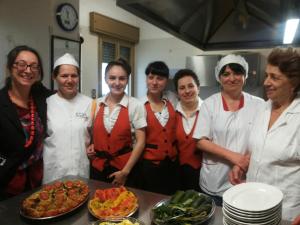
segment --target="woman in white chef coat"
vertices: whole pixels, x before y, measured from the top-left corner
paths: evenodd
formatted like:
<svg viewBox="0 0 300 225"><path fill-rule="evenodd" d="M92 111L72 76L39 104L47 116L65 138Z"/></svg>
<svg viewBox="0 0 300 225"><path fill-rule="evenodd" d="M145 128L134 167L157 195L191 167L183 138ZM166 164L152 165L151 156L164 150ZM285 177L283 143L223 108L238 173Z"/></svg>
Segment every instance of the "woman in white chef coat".
<svg viewBox="0 0 300 225"><path fill-rule="evenodd" d="M201 106L200 115L194 133L193 137L198 140L197 147L203 151L203 160L200 175L200 186L202 191L214 197L217 205L222 205L222 196L225 191L232 186L228 179L228 174L230 170L234 165L238 165L245 170L248 164L249 158L246 154L246 145L250 129L258 107L263 104L263 100L242 91L246 79L248 75L248 64L242 56L230 54L222 58L218 63L215 69L216 80L221 84L221 92L213 95L206 99Z"/></svg>
<svg viewBox="0 0 300 225"><path fill-rule="evenodd" d="M57 93L47 99L47 126L48 124L47 133L48 137L45 139L43 156L44 160L44 172L43 183L47 183L60 178L66 175L76 175L87 178L89 177L89 161L86 152L86 148L90 143L90 138L89 129L91 126L91 113L90 111L92 99L79 93L78 92L79 75L80 73L78 63L71 54L66 53L66 54L57 59L54 64L53 73L53 77L58 87Z"/></svg>
<svg viewBox="0 0 300 225"><path fill-rule="evenodd" d="M176 117L175 106L177 102L176 95L172 92L165 92L165 90L169 76L169 68L163 61L156 61L148 64L148 65L145 71L147 88L147 95L142 98L147 114L146 141L145 147L140 165L140 172L141 188L148 191L149 191L172 195L178 188L178 153L176 147Z"/></svg>
<svg viewBox="0 0 300 225"><path fill-rule="evenodd" d="M121 59L115 61L111 61L107 66L105 70L105 80L110 90L107 95L97 100L97 111L93 131L93 148L88 148L88 154L91 158L91 178L101 180L107 182L111 182L116 185L136 186L136 169L135 165L139 158L143 150L145 142L145 130L146 124L145 111L142 103L135 98L127 95L125 89L128 83L131 72L131 67L125 60Z"/></svg>
<svg viewBox="0 0 300 225"><path fill-rule="evenodd" d="M193 134L197 120L198 120L200 107L202 103L202 101L199 96L200 88L200 82L198 77L192 70L186 69L180 69L175 75L173 79L176 91L178 96L180 100L176 107L176 135L177 145L179 156L179 161L180 189L185 190L192 189L200 191L199 182L199 176L201 165L202 157L202 153L196 149L196 143L193 138Z"/></svg>
<svg viewBox="0 0 300 225"><path fill-rule="evenodd" d="M296 216L300 214L300 97L298 93L300 89L300 54L291 48L283 49L277 48L272 51L268 57L268 62L266 68L266 75L264 84L266 95L269 99L260 110L256 112L256 118L254 122L253 129L249 137L248 148L251 153L250 163L246 178L250 182L261 182L276 186L284 193L282 218L285 220L293 221ZM230 176L232 183L236 184L241 182L242 171L236 166ZM292 225L300 224L300 217Z"/></svg>

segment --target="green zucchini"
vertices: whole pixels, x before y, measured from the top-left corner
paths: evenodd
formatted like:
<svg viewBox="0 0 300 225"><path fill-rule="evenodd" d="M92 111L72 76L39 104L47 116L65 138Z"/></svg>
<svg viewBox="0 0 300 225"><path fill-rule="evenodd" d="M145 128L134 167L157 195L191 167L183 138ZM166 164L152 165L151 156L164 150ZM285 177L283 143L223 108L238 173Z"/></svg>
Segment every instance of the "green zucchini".
<svg viewBox="0 0 300 225"><path fill-rule="evenodd" d="M184 191L178 190L171 198L169 202L171 204L176 204L180 203L181 200L185 193Z"/></svg>
<svg viewBox="0 0 300 225"><path fill-rule="evenodd" d="M200 207L206 200L205 196L201 194L199 195L198 196L192 204L191 207L196 208Z"/></svg>

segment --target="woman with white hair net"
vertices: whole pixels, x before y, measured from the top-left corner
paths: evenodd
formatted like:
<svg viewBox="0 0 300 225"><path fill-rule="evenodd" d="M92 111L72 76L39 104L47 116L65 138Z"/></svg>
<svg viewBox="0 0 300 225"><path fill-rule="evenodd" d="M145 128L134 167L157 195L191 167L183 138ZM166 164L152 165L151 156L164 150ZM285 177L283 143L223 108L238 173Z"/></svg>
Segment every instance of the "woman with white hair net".
<svg viewBox="0 0 300 225"><path fill-rule="evenodd" d="M89 178L89 161L86 152L86 148L90 143L90 138L89 129L92 123L91 106L92 99L79 93L78 92L79 77L80 72L78 63L71 54L66 53L55 61L53 72L53 79L55 80L58 87L57 93L47 99L47 126L48 124L47 133L48 137L45 139L44 146L44 172L43 183L48 183L67 175L74 175Z"/></svg>
<svg viewBox="0 0 300 225"><path fill-rule="evenodd" d="M257 109L264 101L257 97L251 95L242 91L246 79L248 75L248 64L242 56L230 54L222 58L218 63L215 69L216 80L221 84L221 92L215 94L206 99L201 106L199 114L199 118L197 122L193 137L197 140L197 148L203 151L203 158L202 167L200 173L200 187L202 191L214 197L217 205L222 205L222 196L225 191L232 186L228 179L228 174L231 168L236 164L245 171L249 161L249 157L246 153L246 147L248 135Z"/></svg>

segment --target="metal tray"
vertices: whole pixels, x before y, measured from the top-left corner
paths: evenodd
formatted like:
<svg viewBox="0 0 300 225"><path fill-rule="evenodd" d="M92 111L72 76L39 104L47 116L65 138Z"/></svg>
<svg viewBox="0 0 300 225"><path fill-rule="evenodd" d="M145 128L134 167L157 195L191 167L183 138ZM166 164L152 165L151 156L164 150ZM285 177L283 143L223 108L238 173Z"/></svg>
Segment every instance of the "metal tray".
<svg viewBox="0 0 300 225"><path fill-rule="evenodd" d="M210 219L214 214L215 213L216 205L213 199L212 200L212 208L210 212L203 220L196 222L191 223L191 225L199 225L204 223ZM150 212L150 217L153 224L158 225L163 225L160 223L155 223L154 219L154 215L153 210L158 207L164 204L166 204L171 200L169 199L166 199L162 200L155 204L155 206L153 206ZM199 193L199 195L203 195L208 196L204 194L202 194L204 193Z"/></svg>
<svg viewBox="0 0 300 225"><path fill-rule="evenodd" d="M32 195L41 191L42 189L41 187L41 189L32 194L26 198L21 202L20 213L21 216L27 219L34 220L46 220L55 218L63 216L72 212L73 212L84 204L86 203L89 198L90 191L89 190L84 200L82 200L79 204L72 208L68 211L52 216L36 217L31 216L26 214L23 208L23 203L26 199ZM88 188L88 186L85 182L78 179L69 179L65 180L57 180L60 182L64 183L68 181L78 181L76 180L83 182ZM55 181L51 183L45 186L55 184L56 181Z"/></svg>
<svg viewBox="0 0 300 225"><path fill-rule="evenodd" d="M89 198L89 193L84 200L79 204L73 208L66 212L59 214L55 215L55 216L39 217L33 217L28 215L24 212L22 206L20 209L20 215L27 219L34 220L46 220L55 218L63 216L70 213L74 211L80 207L85 203L86 203Z"/></svg>
<svg viewBox="0 0 300 225"><path fill-rule="evenodd" d="M142 221L133 217L123 217L125 218L121 218L112 220L99 220L93 223L92 225L100 225L101 222L108 222L115 223L119 223L126 219L133 223L138 223L140 225L147 225Z"/></svg>

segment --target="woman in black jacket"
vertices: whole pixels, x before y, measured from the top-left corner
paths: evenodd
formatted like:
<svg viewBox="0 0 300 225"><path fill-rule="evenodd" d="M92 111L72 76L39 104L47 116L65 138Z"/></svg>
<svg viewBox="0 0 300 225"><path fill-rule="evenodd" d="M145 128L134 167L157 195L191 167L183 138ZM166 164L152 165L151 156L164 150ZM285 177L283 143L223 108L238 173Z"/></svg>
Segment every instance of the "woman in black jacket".
<svg viewBox="0 0 300 225"><path fill-rule="evenodd" d="M46 98L50 95L50 91L42 85L43 71L41 59L37 51L27 46L17 46L8 53L6 66L8 74L4 88L0 90L0 184L0 200L12 196L16 195L40 185L43 173L43 164L42 157L43 141L46 129Z"/></svg>

